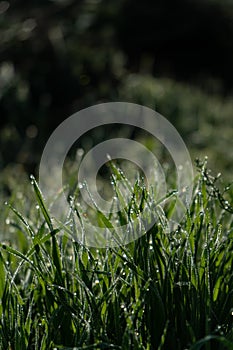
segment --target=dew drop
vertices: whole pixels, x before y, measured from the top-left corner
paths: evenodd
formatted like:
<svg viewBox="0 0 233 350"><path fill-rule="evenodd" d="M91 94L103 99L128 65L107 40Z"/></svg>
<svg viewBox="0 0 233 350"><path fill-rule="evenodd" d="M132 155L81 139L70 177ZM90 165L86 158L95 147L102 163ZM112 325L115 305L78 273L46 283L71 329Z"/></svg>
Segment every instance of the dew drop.
<svg viewBox="0 0 233 350"><path fill-rule="evenodd" d="M83 156L84 152L85 151L81 148L78 149L76 155L77 153L77 156L81 158Z"/></svg>

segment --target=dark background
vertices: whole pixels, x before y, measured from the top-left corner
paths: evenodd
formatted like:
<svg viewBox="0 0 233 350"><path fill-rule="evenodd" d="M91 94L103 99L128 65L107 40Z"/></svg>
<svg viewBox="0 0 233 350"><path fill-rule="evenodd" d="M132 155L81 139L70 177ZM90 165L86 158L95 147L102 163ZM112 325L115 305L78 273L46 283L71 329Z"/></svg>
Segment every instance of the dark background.
<svg viewBox="0 0 233 350"><path fill-rule="evenodd" d="M128 77L137 74L147 81L149 75L152 79L167 79L200 89L204 93L226 99L231 99L233 88L233 1L197 0L178 0L174 1L162 0L153 1L149 0L138 1L128 0L56 0L15 0L11 1L0 1L0 112L1 144L0 165L2 169L11 162L20 162L31 172L37 163L47 139L56 126L74 112L94 104L106 101L128 100L123 88ZM172 112L169 116L175 125L180 116ZM138 101L135 97L134 102L147 103L142 99Z"/></svg>

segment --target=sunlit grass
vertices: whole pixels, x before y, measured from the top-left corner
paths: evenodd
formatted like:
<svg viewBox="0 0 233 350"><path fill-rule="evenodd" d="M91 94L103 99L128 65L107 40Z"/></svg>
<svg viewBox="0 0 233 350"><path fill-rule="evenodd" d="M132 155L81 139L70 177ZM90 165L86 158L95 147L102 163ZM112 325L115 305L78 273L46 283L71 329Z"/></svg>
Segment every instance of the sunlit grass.
<svg viewBox="0 0 233 350"><path fill-rule="evenodd" d="M156 224L143 236L125 246L97 249L87 247L66 233L70 231L75 236L76 225L60 223L53 219L35 180L31 181L34 195L27 207L26 214L24 201L29 199L15 197L12 205L6 206L4 215L7 222L5 229L9 231L5 242L0 243L0 349L15 350L38 349L42 350L55 349L170 349L180 350L187 349L233 349L233 226L231 200L227 189L219 191L216 179L210 176L205 164L199 162L191 206L176 231L168 233L162 221ZM142 199L150 205L151 196L142 193L140 186L133 186L134 198L138 198L136 209L140 206ZM68 222L72 217L83 214L80 207L73 205ZM112 218L99 212L99 222L110 225ZM125 214L128 221L135 212L129 210ZM119 222L124 219L119 215Z"/></svg>

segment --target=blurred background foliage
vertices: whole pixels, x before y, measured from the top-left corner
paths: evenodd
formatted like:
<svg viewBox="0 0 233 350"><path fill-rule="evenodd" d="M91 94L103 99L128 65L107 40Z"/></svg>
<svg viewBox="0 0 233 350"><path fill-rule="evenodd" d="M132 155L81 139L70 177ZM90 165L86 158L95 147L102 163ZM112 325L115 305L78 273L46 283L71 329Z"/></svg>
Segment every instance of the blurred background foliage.
<svg viewBox="0 0 233 350"><path fill-rule="evenodd" d="M176 127L186 142L193 156L208 155L211 163L217 171L224 171L226 180L231 178L233 167L232 129L233 119L233 103L232 99L233 85L233 2L229 0L155 0L134 1L130 0L14 0L0 2L0 160L1 178L17 177L24 168L29 172L35 171L47 139L56 126L73 113L97 103L109 101L129 101L152 107L169 119Z"/></svg>

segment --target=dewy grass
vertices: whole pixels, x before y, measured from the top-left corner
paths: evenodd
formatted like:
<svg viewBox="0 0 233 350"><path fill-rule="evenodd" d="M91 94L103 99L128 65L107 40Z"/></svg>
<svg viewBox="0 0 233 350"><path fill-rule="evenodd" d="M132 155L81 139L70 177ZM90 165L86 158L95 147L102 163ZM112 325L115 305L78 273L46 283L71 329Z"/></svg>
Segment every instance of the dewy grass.
<svg viewBox="0 0 233 350"><path fill-rule="evenodd" d="M83 212L72 203L69 224L65 223L55 224L35 180L32 179L37 208L27 218L17 210L10 206L11 210L7 215L9 231L16 239L10 239L0 244L0 349L6 350L91 349L162 349L166 350L233 349L233 239L232 208L218 188L215 179L210 176L205 165L199 163L192 204L176 231L167 234L162 222L154 225L146 234L126 246L102 249L88 248L80 242L72 240L67 232L75 233L75 225L70 225L73 216L78 215L82 219ZM128 219L142 206L151 199L137 183L133 188L134 204L131 203L131 209L119 214L119 222ZM110 225L112 218L100 213L101 225ZM16 202L14 206L19 207L20 203Z"/></svg>

